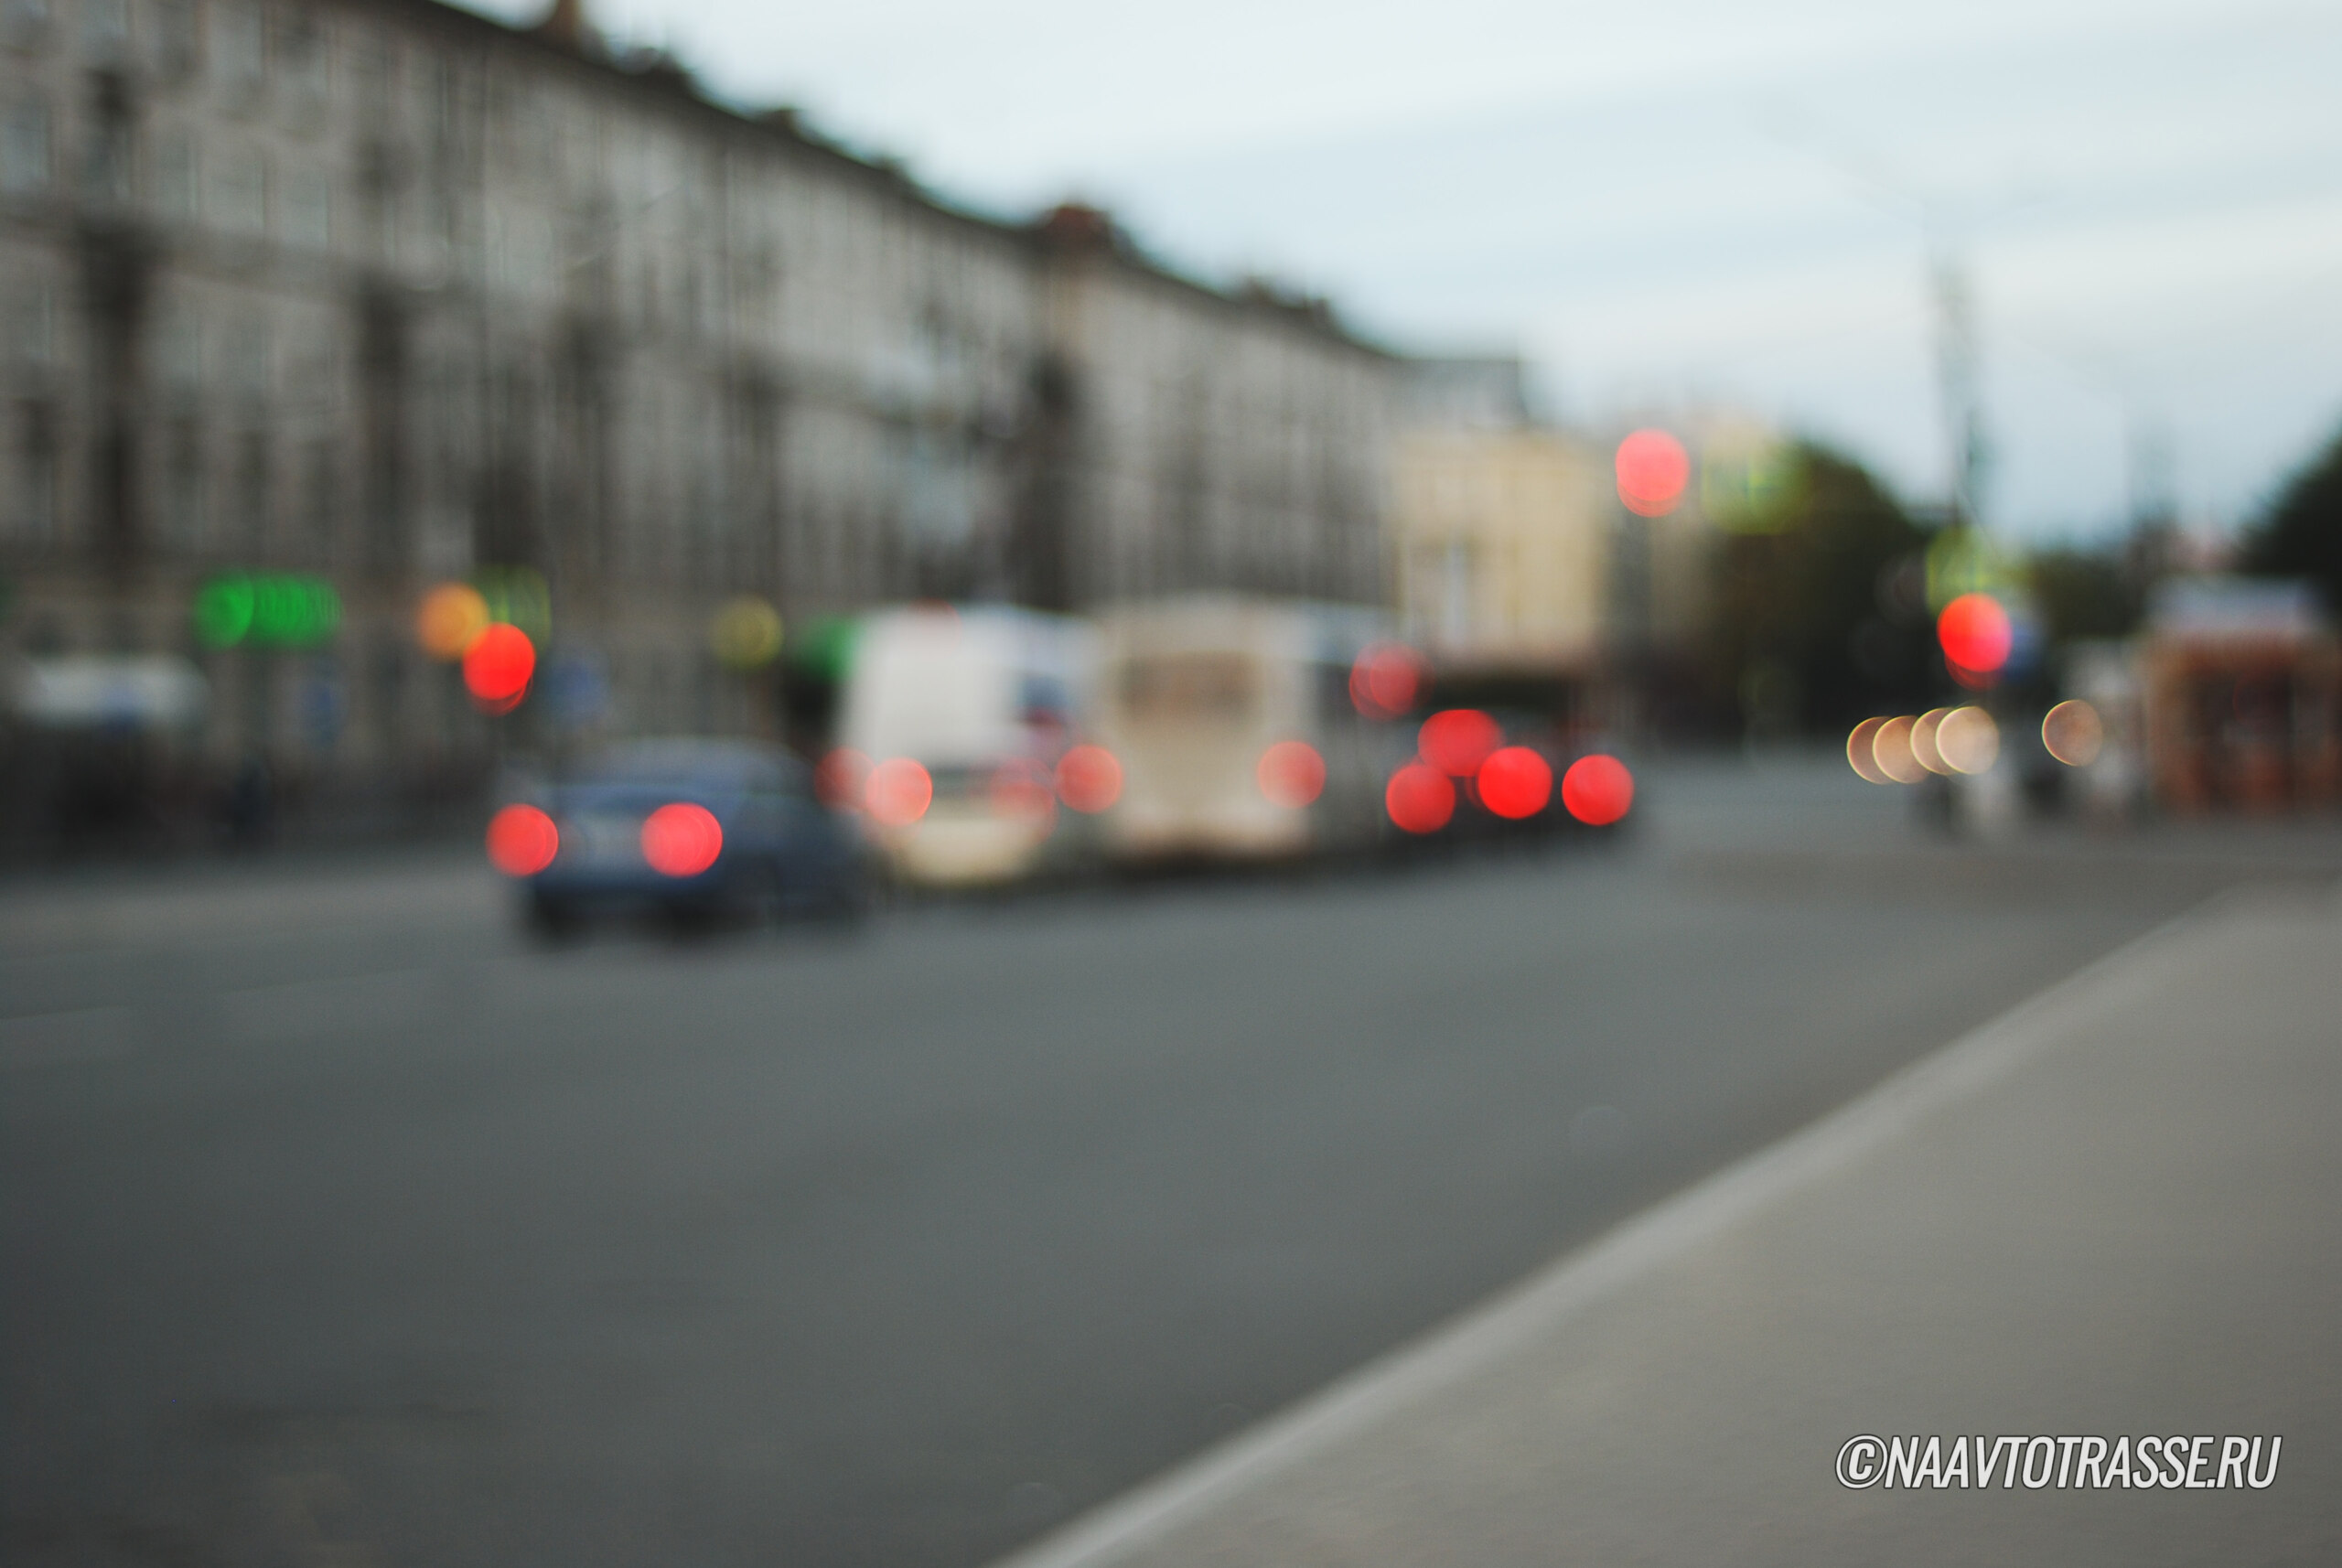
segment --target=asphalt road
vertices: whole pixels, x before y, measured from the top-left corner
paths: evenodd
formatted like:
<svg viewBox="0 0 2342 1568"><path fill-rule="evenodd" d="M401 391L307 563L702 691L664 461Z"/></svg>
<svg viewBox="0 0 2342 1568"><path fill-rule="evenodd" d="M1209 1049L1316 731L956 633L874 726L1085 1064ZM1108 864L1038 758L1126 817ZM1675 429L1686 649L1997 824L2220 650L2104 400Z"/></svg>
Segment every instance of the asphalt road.
<svg viewBox="0 0 2342 1568"><path fill-rule="evenodd" d="M549 952L519 937L489 879L463 861L376 861L39 883L0 895L0 1553L13 1563L979 1564L1327 1382L1724 1162L1767 1143L2191 902L2226 872L2183 857L1978 855L1918 844L1898 800L1826 767L1687 770L1646 780L1644 831L1618 844L1368 873L1097 888L897 911L854 936L806 929L688 941L624 931Z"/></svg>

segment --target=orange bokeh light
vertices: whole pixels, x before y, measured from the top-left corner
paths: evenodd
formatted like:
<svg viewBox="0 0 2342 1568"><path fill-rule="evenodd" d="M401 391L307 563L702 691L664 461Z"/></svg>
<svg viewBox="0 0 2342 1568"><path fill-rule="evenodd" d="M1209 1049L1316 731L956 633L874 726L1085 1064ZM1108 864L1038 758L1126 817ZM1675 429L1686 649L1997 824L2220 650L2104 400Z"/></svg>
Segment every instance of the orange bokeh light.
<svg viewBox="0 0 2342 1568"><path fill-rule="evenodd" d="M1617 757L1597 754L1581 757L1564 772L1562 789L1563 803L1571 815L1588 825L1600 826L1616 822L1628 813L1634 797L1634 783L1629 770Z"/></svg>
<svg viewBox="0 0 2342 1568"><path fill-rule="evenodd" d="M1264 751L1256 767L1256 779L1263 796L1275 805L1289 808L1305 808L1319 798L1327 779L1326 762L1315 747L1295 739L1274 744Z"/></svg>
<svg viewBox="0 0 2342 1568"><path fill-rule="evenodd" d="M1615 467L1618 493L1627 509L1639 516L1659 517L1671 511L1686 489L1690 475L1690 457L1680 441L1663 430L1641 429L1628 435L1616 450Z"/></svg>
<svg viewBox="0 0 2342 1568"><path fill-rule="evenodd" d="M1494 815L1510 820L1524 820L1544 810L1552 798L1552 771L1543 757L1527 746L1505 746L1488 755L1476 776L1479 799Z"/></svg>
<svg viewBox="0 0 2342 1568"><path fill-rule="evenodd" d="M534 671L536 653L532 641L518 628L502 622L486 627L463 655L463 677L467 689L478 703L499 712L507 711L524 695Z"/></svg>
<svg viewBox="0 0 2342 1568"><path fill-rule="evenodd" d="M863 794L865 809L872 818L886 826L905 827L923 818L933 799L933 782L926 768L912 758L896 757L877 764L870 772Z"/></svg>
<svg viewBox="0 0 2342 1568"><path fill-rule="evenodd" d="M720 822L706 808L691 802L672 802L658 808L644 821L639 833L643 857L654 871L671 877L696 876L713 865L722 852L723 835Z"/></svg>
<svg viewBox="0 0 2342 1568"><path fill-rule="evenodd" d="M1353 703L1359 714L1372 719L1388 719L1401 716L1413 710L1422 684L1421 660L1413 650L1402 644L1386 642L1370 645L1359 653L1352 667L1348 687Z"/></svg>
<svg viewBox="0 0 2342 1568"><path fill-rule="evenodd" d="M553 820L540 808L525 804L512 804L500 809L491 819L487 831L487 852L493 866L505 875L517 877L533 875L549 865L558 854L559 833Z"/></svg>
<svg viewBox="0 0 2342 1568"><path fill-rule="evenodd" d="M1445 825L1453 815L1456 800L1455 786L1443 771L1419 761L1401 768L1391 779L1386 789L1385 806L1391 822L1405 832L1419 835L1432 833Z"/></svg>
<svg viewBox="0 0 2342 1568"><path fill-rule="evenodd" d="M1867 782L1882 785L1893 782L1880 768L1875 757L1875 743L1878 731L1888 722L1885 716L1875 716L1860 722L1850 733L1847 743L1847 758L1852 768Z"/></svg>
<svg viewBox="0 0 2342 1568"><path fill-rule="evenodd" d="M1107 748L1090 743L1070 747L1059 760L1055 775L1058 797L1069 809L1084 813L1099 813L1110 809L1121 796L1123 774L1119 761Z"/></svg>
<svg viewBox="0 0 2342 1568"><path fill-rule="evenodd" d="M2014 636L2009 616L1995 599L1981 592L1959 596L1945 606L1938 619L1938 639L1956 679L1964 675L1988 676L2001 670L2009 658ZM1962 679L1963 685L1982 683Z"/></svg>
<svg viewBox="0 0 2342 1568"><path fill-rule="evenodd" d="M489 627L491 618L484 596L467 583L451 582L439 585L424 595L418 607L415 627L418 642L429 657L445 662L461 659Z"/></svg>
<svg viewBox="0 0 2342 1568"><path fill-rule="evenodd" d="M1418 734L1419 754L1425 762L1448 776L1467 778L1476 774L1486 758L1502 744L1502 732L1497 722L1485 713L1468 709L1455 709L1439 712L1425 720Z"/></svg>

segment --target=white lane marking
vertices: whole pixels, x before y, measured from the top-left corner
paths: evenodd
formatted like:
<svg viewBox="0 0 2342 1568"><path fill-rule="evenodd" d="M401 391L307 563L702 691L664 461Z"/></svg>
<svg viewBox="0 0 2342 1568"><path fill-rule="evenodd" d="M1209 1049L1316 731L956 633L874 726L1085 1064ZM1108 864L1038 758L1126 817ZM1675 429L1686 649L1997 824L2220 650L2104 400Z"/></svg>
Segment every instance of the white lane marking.
<svg viewBox="0 0 2342 1568"><path fill-rule="evenodd" d="M1187 1520L1390 1418L1436 1391L1474 1375L1552 1329L1554 1324L1823 1176L1853 1164L1913 1126L1974 1095L2049 1047L2067 1028L2110 1002L2154 985L2157 976L2140 961L2183 929L2218 914L2232 902L2226 891L2113 950L1989 1023L1905 1068L1864 1095L1782 1140L1727 1167L1423 1336L1365 1365L1297 1404L1083 1516L992 1568L1097 1568L1162 1542Z"/></svg>
<svg viewBox="0 0 2342 1568"><path fill-rule="evenodd" d="M136 1019L132 1009L121 1006L98 1007L0 1019L0 1069L12 1069L71 1063L115 1059L129 1054L137 1040Z"/></svg>

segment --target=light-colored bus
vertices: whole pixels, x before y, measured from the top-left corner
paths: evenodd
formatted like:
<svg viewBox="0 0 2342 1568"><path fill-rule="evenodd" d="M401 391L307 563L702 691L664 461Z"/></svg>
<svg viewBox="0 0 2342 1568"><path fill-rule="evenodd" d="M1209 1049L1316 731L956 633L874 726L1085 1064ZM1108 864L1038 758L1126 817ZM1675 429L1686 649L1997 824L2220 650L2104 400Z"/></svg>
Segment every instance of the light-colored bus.
<svg viewBox="0 0 2342 1568"><path fill-rule="evenodd" d="M860 806L867 831L900 880L923 886L961 886L1008 883L1093 854L1093 825L1059 809L1055 788L1057 763L1082 736L1094 691L1097 632L1088 622L1004 607L933 606L879 611L861 620L843 693L837 751L822 768L833 794Z"/></svg>
<svg viewBox="0 0 2342 1568"><path fill-rule="evenodd" d="M1361 653L1388 636L1387 618L1375 610L1301 601L1231 596L1191 596L1123 607L1101 613L1097 734L1122 765L1122 795L1102 819L1104 854L1123 864L1192 858L1264 860L1361 849L1383 841L1391 832L1382 800L1387 779L1411 751L1413 725L1368 719L1353 695L1353 672Z"/></svg>

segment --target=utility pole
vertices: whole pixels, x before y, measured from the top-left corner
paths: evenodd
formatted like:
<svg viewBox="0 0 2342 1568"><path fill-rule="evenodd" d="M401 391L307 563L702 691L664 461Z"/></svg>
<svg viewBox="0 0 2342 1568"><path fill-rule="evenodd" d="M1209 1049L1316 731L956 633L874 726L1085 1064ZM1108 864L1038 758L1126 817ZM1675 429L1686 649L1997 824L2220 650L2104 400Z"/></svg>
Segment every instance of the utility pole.
<svg viewBox="0 0 2342 1568"><path fill-rule="evenodd" d="M1933 248L1931 280L1937 314L1938 373L1948 460L1950 521L1952 527L1980 526L1982 519L1982 489L1986 459L1972 295L1966 266L1952 247L1939 239Z"/></svg>

